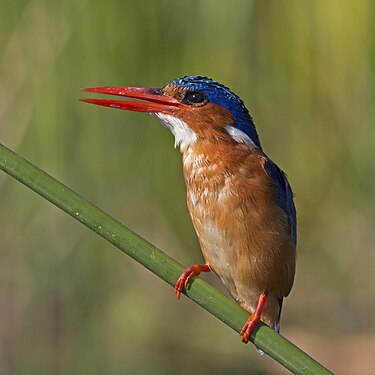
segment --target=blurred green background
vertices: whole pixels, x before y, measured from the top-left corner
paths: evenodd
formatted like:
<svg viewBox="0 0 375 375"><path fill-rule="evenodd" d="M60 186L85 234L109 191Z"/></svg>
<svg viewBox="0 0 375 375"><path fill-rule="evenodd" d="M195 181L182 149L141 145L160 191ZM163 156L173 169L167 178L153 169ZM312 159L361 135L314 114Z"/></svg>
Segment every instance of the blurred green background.
<svg viewBox="0 0 375 375"><path fill-rule="evenodd" d="M375 3L371 1L218 1L98 1L2 0L0 10L0 140L108 212L185 265L202 260L198 243L187 211L180 153L173 149L173 136L150 116L80 104L78 88L102 85L133 85L159 87L181 75L208 75L230 87L243 98L254 118L266 153L286 171L296 194L299 227L298 266L294 289L284 305L282 333L337 372L361 374L374 367L375 297L374 247L375 239ZM279 374L285 371L266 356L259 356L251 345L242 345L239 336L187 299L177 302L172 289L126 256L14 180L1 173L0 178L0 374L189 374L204 373L227 374ZM220 287L215 276L203 277Z"/></svg>

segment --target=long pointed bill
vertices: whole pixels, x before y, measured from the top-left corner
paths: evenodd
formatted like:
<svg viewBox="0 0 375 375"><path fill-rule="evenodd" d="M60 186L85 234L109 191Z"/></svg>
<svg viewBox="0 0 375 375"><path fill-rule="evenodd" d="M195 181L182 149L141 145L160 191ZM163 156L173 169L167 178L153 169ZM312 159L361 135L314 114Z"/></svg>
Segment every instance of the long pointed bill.
<svg viewBox="0 0 375 375"><path fill-rule="evenodd" d="M129 98L134 98L142 101L132 101L105 99L79 99L83 102L120 109L140 112L161 113L169 114L178 108L187 107L176 99L171 97L166 96L158 89L135 87L98 87L94 88L88 88L82 89L79 91L89 92L93 92L101 94L106 94L119 96Z"/></svg>

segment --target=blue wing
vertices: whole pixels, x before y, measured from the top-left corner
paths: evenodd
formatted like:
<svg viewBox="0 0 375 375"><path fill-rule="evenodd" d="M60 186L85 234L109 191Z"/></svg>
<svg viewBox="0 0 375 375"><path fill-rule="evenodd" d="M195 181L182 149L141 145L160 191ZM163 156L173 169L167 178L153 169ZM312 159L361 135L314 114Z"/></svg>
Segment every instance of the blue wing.
<svg viewBox="0 0 375 375"><path fill-rule="evenodd" d="M290 234L296 246L296 212L294 203L293 198L293 193L288 181L285 173L274 163L269 159L268 159L265 165L265 168L270 177L272 177L276 184L278 189L278 199L280 207L284 210L288 218L289 223L290 227Z"/></svg>

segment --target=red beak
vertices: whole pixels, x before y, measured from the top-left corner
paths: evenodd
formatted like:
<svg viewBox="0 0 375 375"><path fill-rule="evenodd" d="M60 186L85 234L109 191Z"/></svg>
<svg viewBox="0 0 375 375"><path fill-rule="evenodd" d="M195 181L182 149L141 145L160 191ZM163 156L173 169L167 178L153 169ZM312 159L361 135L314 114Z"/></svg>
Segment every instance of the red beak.
<svg viewBox="0 0 375 375"><path fill-rule="evenodd" d="M144 101L132 101L103 99L80 99L81 101L94 104L115 108L140 112L171 114L176 108L188 107L172 97L165 96L160 89L145 88L137 87L97 87L95 88L84 88L79 91L90 92L120 96L130 98L135 98Z"/></svg>

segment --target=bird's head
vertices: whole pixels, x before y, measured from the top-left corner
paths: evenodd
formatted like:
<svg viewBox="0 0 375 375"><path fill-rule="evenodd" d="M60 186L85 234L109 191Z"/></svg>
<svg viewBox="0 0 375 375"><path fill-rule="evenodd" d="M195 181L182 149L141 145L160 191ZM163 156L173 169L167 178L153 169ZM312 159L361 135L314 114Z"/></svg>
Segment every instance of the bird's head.
<svg viewBox="0 0 375 375"><path fill-rule="evenodd" d="M240 98L223 85L209 78L200 76L186 76L175 80L161 88L119 87L102 87L82 89L82 91L114 95L138 99L137 101L114 100L108 99L81 99L85 102L121 109L151 113L158 117L171 131L175 137L175 144L180 146L183 152L187 147L200 140L207 140L215 142L229 142L246 143L251 147L261 149L260 142L252 118Z"/></svg>

